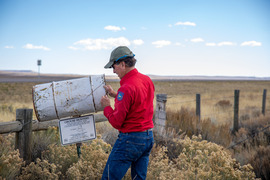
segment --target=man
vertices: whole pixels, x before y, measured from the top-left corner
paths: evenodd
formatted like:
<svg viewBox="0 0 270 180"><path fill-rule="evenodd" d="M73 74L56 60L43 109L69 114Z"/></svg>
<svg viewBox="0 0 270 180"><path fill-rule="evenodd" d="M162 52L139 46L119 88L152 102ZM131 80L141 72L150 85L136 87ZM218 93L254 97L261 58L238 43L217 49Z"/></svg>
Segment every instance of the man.
<svg viewBox="0 0 270 180"><path fill-rule="evenodd" d="M120 46L112 51L109 62L105 66L105 68L113 68L113 72L116 73L121 80L119 90L116 92L108 85L104 87L109 95L110 96L115 98L114 110L110 105L110 101L106 94L101 100L101 104L104 108L104 114L107 118L112 126L118 130L119 132L118 138L115 143L112 150L103 173L102 179L108 179L112 180L117 179L122 179L131 165L131 173L132 179L146 179L148 162L149 162L149 155L154 143L152 128L154 127L152 119L153 115L154 86L153 83L149 77L138 72L139 71L135 68L136 60L133 54L127 46Z"/></svg>

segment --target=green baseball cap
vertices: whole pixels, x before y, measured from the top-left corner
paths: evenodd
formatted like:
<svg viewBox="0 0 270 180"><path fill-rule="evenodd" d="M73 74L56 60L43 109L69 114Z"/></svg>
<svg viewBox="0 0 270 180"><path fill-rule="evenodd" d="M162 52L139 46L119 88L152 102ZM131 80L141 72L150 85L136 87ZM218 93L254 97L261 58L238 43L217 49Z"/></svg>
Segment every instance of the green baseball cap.
<svg viewBox="0 0 270 180"><path fill-rule="evenodd" d="M106 68L112 68L112 65L119 60L127 57L133 57L135 56L129 48L125 46L120 46L116 48L111 52L111 54L110 59L108 63L103 67Z"/></svg>

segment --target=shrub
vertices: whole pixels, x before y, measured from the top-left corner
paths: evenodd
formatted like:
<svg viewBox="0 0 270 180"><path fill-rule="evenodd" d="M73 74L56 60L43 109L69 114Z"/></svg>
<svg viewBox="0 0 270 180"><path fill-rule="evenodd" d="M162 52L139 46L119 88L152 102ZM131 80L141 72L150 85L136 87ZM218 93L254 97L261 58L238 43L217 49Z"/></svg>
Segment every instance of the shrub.
<svg viewBox="0 0 270 180"><path fill-rule="evenodd" d="M268 131L264 132L260 132L257 134L253 134L251 137L247 129L242 128L237 132L236 137L236 141L240 141L244 139L247 139L243 143L238 145L239 146L234 147L234 157L242 164L246 164L248 163L252 165L255 173L258 178L266 179L270 179L270 148L267 135L266 135Z"/></svg>
<svg viewBox="0 0 270 180"><path fill-rule="evenodd" d="M42 131L37 131L33 132L32 147L32 161L34 162L37 158L41 159L42 153L43 152L48 150L50 144L59 144L60 142L59 136L59 132L57 127L49 127L49 129Z"/></svg>
<svg viewBox="0 0 270 180"><path fill-rule="evenodd" d="M114 129L109 123L110 122L104 122L96 124L97 132L98 134L102 134L102 138L104 141L112 146L113 146L117 138L119 133L118 130Z"/></svg>
<svg viewBox="0 0 270 180"><path fill-rule="evenodd" d="M149 179L215 179L255 179L255 173L251 170L253 170L251 165L247 165L241 166L236 160L231 158L231 154L229 152L225 151L223 147L218 145L214 143L208 142L204 140L202 141L200 135L199 137L193 136L191 140L187 135L185 139L174 139L175 144L183 148L182 152L179 152L179 157L171 161L169 159L166 152L166 148L159 148L156 153L151 155L151 160L149 165L148 176Z"/></svg>
<svg viewBox="0 0 270 180"><path fill-rule="evenodd" d="M197 135L201 134L203 139L206 140L220 144L224 146L228 146L231 142L232 138L230 130L230 123L218 125L212 123L210 119L202 119L199 123L198 119L195 114L194 110L190 110L186 108L182 107L181 110L177 111L172 111L168 110L167 113L167 122L166 127L167 125L167 131L170 126L174 128L176 132L181 131L187 134L191 139L192 135Z"/></svg>
<svg viewBox="0 0 270 180"><path fill-rule="evenodd" d="M81 157L77 163L73 164L73 166L69 168L66 174L68 179L101 179L103 171L105 167L109 154L108 154L111 150L111 146L100 139L98 139L93 141L90 145L83 145L82 148L82 152L83 152Z"/></svg>
<svg viewBox="0 0 270 180"><path fill-rule="evenodd" d="M49 146L47 151L43 152L42 156L42 160L47 160L48 162L56 165L56 168L57 172L61 172L61 178L64 178L66 174L66 172L73 164L78 162L78 158L76 146L74 145L60 146L62 145L52 145L54 144L50 145Z"/></svg>
<svg viewBox="0 0 270 180"><path fill-rule="evenodd" d="M35 180L33 179L48 180L58 180L60 176L60 174L62 173L57 171L57 167L54 163L50 163L46 160L43 160L37 159L35 164L35 162L30 163L27 167L23 167L22 170L22 172L18 179L21 180L30 179Z"/></svg>
<svg viewBox="0 0 270 180"><path fill-rule="evenodd" d="M217 102L216 105L216 106L224 109L232 107L232 105L229 100L221 100Z"/></svg>
<svg viewBox="0 0 270 180"><path fill-rule="evenodd" d="M270 146L265 147L263 146L259 146L254 154L254 155L249 157L249 161L248 161L253 167L256 173L257 177L261 178L264 180L270 179Z"/></svg>
<svg viewBox="0 0 270 180"><path fill-rule="evenodd" d="M0 179L15 179L15 177L19 175L21 166L25 163L24 162L22 158L20 158L19 150L14 150L14 146L11 145L12 139L13 137L9 135L10 136L4 136L0 135L0 145L1 143L0 150Z"/></svg>
<svg viewBox="0 0 270 180"><path fill-rule="evenodd" d="M167 128L173 127L174 128L176 132L183 131L189 136L191 137L192 135L197 133L197 129L198 119L195 114L195 112L194 110L190 110L187 108L181 107L181 109L177 111L175 111L167 110L166 116L167 122L166 124Z"/></svg>

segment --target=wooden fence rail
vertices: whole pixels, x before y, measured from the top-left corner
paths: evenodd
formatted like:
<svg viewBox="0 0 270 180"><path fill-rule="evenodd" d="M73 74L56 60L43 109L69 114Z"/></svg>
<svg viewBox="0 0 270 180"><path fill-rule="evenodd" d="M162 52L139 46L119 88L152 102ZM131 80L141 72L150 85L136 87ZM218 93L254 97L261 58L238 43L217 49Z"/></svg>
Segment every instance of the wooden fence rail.
<svg viewBox="0 0 270 180"><path fill-rule="evenodd" d="M12 121L8 122L0 122L0 134L10 133L14 133L17 132L22 131L23 127L23 124L19 121ZM32 120L32 131L35 131L46 130L50 127L58 127L59 125L59 120L54 120L42 122L40 122L36 120ZM107 121L106 117L102 114L95 114L94 116L96 124L97 123Z"/></svg>
<svg viewBox="0 0 270 180"><path fill-rule="evenodd" d="M4 122L0 123L0 134L9 133L16 133L15 140L15 149L19 149L20 155L20 157L24 159L27 165L31 162L32 151L31 147L32 139L32 131L46 130L50 127L58 127L59 125L59 120L54 120L42 122L40 122L36 120L32 120L33 110L34 109L17 109L16 112L16 121L8 122ZM100 122L107 121L107 119L104 115L100 114L95 114L94 117L96 123Z"/></svg>

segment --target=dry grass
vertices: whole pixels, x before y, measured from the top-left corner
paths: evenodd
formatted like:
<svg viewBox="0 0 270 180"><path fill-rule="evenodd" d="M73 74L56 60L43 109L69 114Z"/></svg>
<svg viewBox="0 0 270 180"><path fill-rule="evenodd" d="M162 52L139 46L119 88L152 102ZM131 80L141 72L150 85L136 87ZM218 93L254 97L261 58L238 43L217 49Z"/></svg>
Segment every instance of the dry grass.
<svg viewBox="0 0 270 180"><path fill-rule="evenodd" d="M234 149L232 155L243 165L249 163L254 167L257 177L265 178L269 178L269 149L270 140L269 129L265 132L256 134L260 129L264 127L269 123L270 105L270 101L269 94L266 102L267 112L265 117L261 116L262 97L263 89L270 90L270 81L166 81L155 81L156 94L164 93L168 95L167 110L168 127L173 127L175 132L184 132L190 137L201 134L202 138L226 147L247 137L254 137ZM16 108L33 108L32 101L32 87L36 83L0 83L0 122L15 120ZM240 90L240 124L242 128L234 137L230 134L230 129L232 124L233 114L234 92L235 88ZM97 124L97 132L103 135L103 139L108 143L112 145L116 139L117 133L107 122ZM202 120L199 124L194 114L195 104L195 98L197 93L201 94L201 109ZM48 149L51 140L50 139L41 146L37 143L42 140L42 134L36 137L36 146L35 157L41 157L41 152ZM164 145L173 149L167 153L162 151L162 156L167 155L169 159L174 159L178 157L180 151L175 154L175 144L169 140ZM50 164L46 161L40 161L40 166L48 167L52 173L56 169ZM81 164L77 164L76 168L82 169L76 173L83 176L85 170ZM119 82L107 82L116 90L119 88ZM32 166L25 170L26 175L37 167ZM156 174L164 171L153 168L150 173ZM170 172L164 172L163 177L170 177ZM263 169L260 163L261 159L264 164ZM179 174L175 165L175 172ZM160 167L164 169L168 165ZM115 102L111 99L112 104ZM186 173L191 173L191 170ZM17 172L12 173L17 175ZM53 159L47 158L51 161Z"/></svg>
<svg viewBox="0 0 270 180"><path fill-rule="evenodd" d="M196 94L201 94L201 117L207 119L205 118L209 118L213 123L222 124L227 123L231 121L233 117L234 95L234 90L240 90L240 105L239 103L240 111L239 113L241 121L242 120L249 118L253 116L257 116L261 112L262 104L262 99L263 89L270 90L270 81L187 81L174 81L170 82L155 82L156 94L163 93L168 95L167 105L166 103L167 108L173 111L177 111L182 107L190 109L196 109ZM268 113L270 113L270 98L268 95L266 103L266 106L268 106ZM220 102L224 102L228 103L228 106L220 106Z"/></svg>
<svg viewBox="0 0 270 180"><path fill-rule="evenodd" d="M233 115L234 92L235 88L240 90L240 118L244 120L257 115L261 110L263 89L270 90L270 81L155 81L154 84L155 84L156 94L164 93L168 95L167 108L176 111L183 107L191 109L195 109L196 94L201 94L201 114L202 118L210 118L212 122L219 123L226 123L232 119ZM17 108L33 108L32 97L32 87L37 83L0 83L0 121L8 121L15 120L15 112ZM228 101L232 106L224 108L216 105L221 101ZM119 88L119 82L106 82L116 90ZM268 94L266 104L269 114L270 98ZM113 98L110 103L114 103Z"/></svg>
<svg viewBox="0 0 270 180"><path fill-rule="evenodd" d="M16 109L23 108L29 108L33 109L32 96L32 86L36 85L33 83L0 83L0 122L14 121L16 117Z"/></svg>

